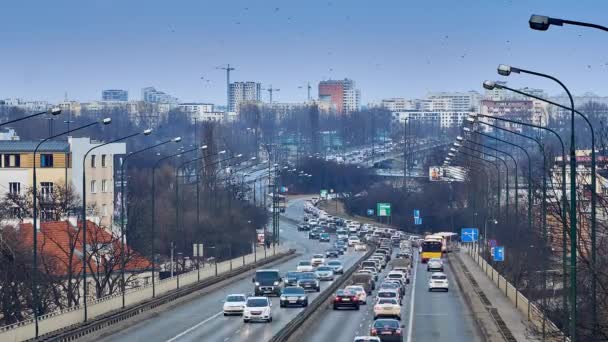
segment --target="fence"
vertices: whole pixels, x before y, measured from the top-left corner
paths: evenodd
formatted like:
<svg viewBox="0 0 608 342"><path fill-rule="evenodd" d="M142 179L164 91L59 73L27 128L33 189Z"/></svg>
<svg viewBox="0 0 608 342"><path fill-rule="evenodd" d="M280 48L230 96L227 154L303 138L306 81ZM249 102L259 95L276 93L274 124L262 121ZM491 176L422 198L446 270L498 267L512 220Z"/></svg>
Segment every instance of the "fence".
<svg viewBox="0 0 608 342"><path fill-rule="evenodd" d="M276 252L271 249L258 248L254 253L217 263L217 267L213 264L199 270L192 271L170 278L156 281L155 294L157 298L169 292L198 282L200 273L200 281L227 273L239 267L244 266L287 251L287 246L277 246ZM84 310L82 306L75 306L70 308L53 312L38 317L39 336L84 322ZM7 342L12 341L16 342L36 338L34 318L9 325L0 328L0 341ZM122 292L87 302L88 321L93 319L122 308ZM146 286L125 290L125 307L133 305L152 298L152 283Z"/></svg>
<svg viewBox="0 0 608 342"><path fill-rule="evenodd" d="M532 303L514 286L510 283L498 272L478 253L477 246L466 246L465 250L493 282L513 303L517 309L525 315L530 323L534 326L537 331L542 331L544 325L546 333L548 337L558 337L563 340L563 333L553 322L549 320L539 307Z"/></svg>

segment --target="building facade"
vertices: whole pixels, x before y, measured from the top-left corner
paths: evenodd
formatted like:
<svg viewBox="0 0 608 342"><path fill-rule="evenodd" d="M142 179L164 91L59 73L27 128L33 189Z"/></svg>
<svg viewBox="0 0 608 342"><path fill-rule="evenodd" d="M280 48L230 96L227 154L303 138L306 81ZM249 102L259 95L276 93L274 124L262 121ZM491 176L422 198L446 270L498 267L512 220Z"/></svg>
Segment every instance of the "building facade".
<svg viewBox="0 0 608 342"><path fill-rule="evenodd" d="M318 86L319 101L329 103L334 107L336 112L340 114L347 114L359 110L361 98L360 91L356 88L355 81L348 79L343 80L335 80L321 81Z"/></svg>
<svg viewBox="0 0 608 342"><path fill-rule="evenodd" d="M536 125L546 125L548 119L547 108L541 101L521 100L493 100L485 99L481 103L480 113L485 115L505 118L518 121L529 122ZM511 124L505 123L505 128L522 131L521 125ZM487 126L483 129L487 131L492 131Z"/></svg>
<svg viewBox="0 0 608 342"><path fill-rule="evenodd" d="M242 103L247 102L261 102L261 83L255 82L249 82L236 82L230 83L229 92L228 107L229 105L228 112L238 112Z"/></svg>
<svg viewBox="0 0 608 342"><path fill-rule="evenodd" d="M433 105L433 110L441 110L457 112L468 112L472 111L474 112L478 110L481 98L481 94L474 91L467 92L439 92L429 93L426 98L432 101Z"/></svg>
<svg viewBox="0 0 608 342"><path fill-rule="evenodd" d="M106 90L102 90L102 101L120 101L127 102L128 100L128 91L124 90L116 89L110 89Z"/></svg>
<svg viewBox="0 0 608 342"><path fill-rule="evenodd" d="M176 98L164 92L157 90L153 87L147 87L142 89L142 101L150 103L176 104L180 101Z"/></svg>

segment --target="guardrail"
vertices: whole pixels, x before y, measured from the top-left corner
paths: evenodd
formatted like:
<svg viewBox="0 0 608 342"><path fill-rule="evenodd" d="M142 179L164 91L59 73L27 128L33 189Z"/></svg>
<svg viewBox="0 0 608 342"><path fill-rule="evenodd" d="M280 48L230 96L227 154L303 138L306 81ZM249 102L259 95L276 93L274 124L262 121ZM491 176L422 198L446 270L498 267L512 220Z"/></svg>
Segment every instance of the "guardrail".
<svg viewBox="0 0 608 342"><path fill-rule="evenodd" d="M353 274L358 269L360 261L366 259L374 253L376 247L375 245L370 248L368 252L363 256L340 277L336 280L326 289L310 303L306 309L302 311L269 340L269 342L284 342L288 340L316 311L320 309L331 296L350 279Z"/></svg>
<svg viewBox="0 0 608 342"><path fill-rule="evenodd" d="M532 303L514 286L510 283L486 261L481 256L476 249L466 246L464 249L472 258L492 281L513 303L517 309L527 316L529 322L534 325L536 329L541 330L544 324L547 336L556 338L556 339L569 341L569 339L564 337L564 333L550 320L547 317L536 305Z"/></svg>
<svg viewBox="0 0 608 342"><path fill-rule="evenodd" d="M264 250L258 250L256 257L252 254L218 263L217 274L214 267L207 268L206 273L201 272L201 278L199 282L197 270L180 275L180 287L177 286L177 277L169 278L156 283L157 297L151 298L151 286L142 287L128 291L125 298L127 306L123 309L121 294L104 297L89 303L88 309L90 319L86 322L82 322L83 314L81 305L69 309L48 314L40 317L39 324L40 335L36 339L34 323L27 321L4 327L0 331L0 341L8 341L69 341L154 308L183 296L232 277L262 265L270 263L286 256L295 254L295 249L290 249L264 258Z"/></svg>

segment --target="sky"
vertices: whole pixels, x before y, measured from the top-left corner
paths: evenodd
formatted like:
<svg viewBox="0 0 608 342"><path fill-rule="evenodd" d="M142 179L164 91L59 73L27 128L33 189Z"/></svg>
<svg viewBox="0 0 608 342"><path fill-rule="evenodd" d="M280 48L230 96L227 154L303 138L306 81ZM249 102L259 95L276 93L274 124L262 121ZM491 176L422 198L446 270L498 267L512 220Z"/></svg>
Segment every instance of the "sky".
<svg viewBox="0 0 608 342"><path fill-rule="evenodd" d="M307 1L275 0L163 0L86 0L18 0L3 3L0 19L0 99L15 97L59 102L67 94L69 99L83 101L100 100L102 89L127 89L130 99L141 99L141 88L151 85L182 100L226 104L226 74L218 68L229 63L237 69L230 74L233 81L259 81L266 87L280 88L272 95L275 102L293 102L306 100L306 83L311 82L314 97L320 80L350 78L355 80L362 93L362 103L393 97L420 98L430 91L482 91L483 79L506 80L495 72L497 65L502 63L550 74L559 78L577 95L587 91L607 96L608 56L608 32L572 26L552 27L546 32L532 31L528 26L529 15L538 14L608 25L608 0L343 0ZM512 75L508 79L510 87L542 87L552 95L562 91L550 81L526 75Z"/></svg>

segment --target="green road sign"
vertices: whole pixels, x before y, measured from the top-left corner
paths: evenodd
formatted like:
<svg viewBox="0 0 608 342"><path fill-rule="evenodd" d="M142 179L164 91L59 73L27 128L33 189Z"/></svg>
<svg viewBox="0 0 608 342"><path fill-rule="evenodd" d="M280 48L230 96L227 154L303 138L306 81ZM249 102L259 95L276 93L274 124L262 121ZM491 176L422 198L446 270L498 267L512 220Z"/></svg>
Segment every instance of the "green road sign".
<svg viewBox="0 0 608 342"><path fill-rule="evenodd" d="M377 216L382 217L382 216L389 217L391 216L391 204L389 203L377 203L377 208L376 213L377 211Z"/></svg>
<svg viewBox="0 0 608 342"><path fill-rule="evenodd" d="M321 198L327 198L327 191L326 189L322 189L321 188L320 193Z"/></svg>

